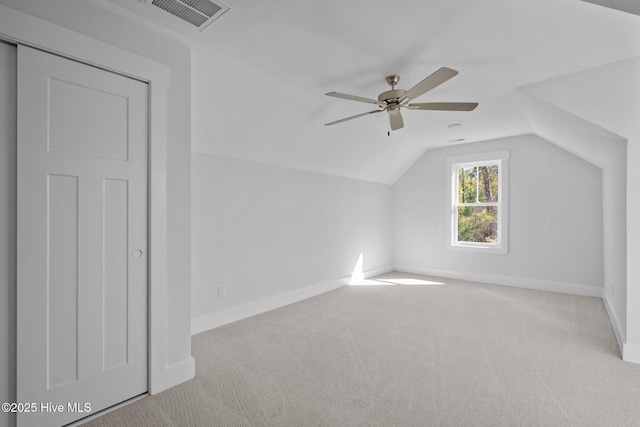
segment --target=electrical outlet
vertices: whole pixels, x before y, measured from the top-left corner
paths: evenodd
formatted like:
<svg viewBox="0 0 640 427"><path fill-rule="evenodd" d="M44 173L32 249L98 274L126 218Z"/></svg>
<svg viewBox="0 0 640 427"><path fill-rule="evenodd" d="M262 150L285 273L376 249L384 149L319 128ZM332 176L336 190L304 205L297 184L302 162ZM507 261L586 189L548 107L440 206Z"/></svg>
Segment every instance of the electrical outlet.
<svg viewBox="0 0 640 427"><path fill-rule="evenodd" d="M217 294L218 298L221 298L225 296L225 294L226 290L224 286L218 286L218 290Z"/></svg>

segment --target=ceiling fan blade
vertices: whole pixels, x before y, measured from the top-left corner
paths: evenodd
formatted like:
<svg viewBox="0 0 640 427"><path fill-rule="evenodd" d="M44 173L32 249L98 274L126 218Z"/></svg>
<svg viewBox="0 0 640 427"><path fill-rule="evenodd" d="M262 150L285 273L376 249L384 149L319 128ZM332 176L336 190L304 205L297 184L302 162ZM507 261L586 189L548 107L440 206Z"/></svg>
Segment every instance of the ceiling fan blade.
<svg viewBox="0 0 640 427"><path fill-rule="evenodd" d="M438 70L407 91L400 99L401 104L406 99L414 99L432 89L440 85L458 74L458 71L445 67L443 67Z"/></svg>
<svg viewBox="0 0 640 427"><path fill-rule="evenodd" d="M342 119L328 123L325 124L325 126L329 126L344 122L350 120L365 116L367 115L381 112L386 110L376 110L364 113Z"/></svg>
<svg viewBox="0 0 640 427"><path fill-rule="evenodd" d="M411 109L422 110L431 110L454 111L471 111L475 109L478 105L478 103L460 102L435 102L433 103L420 103L408 104L407 108Z"/></svg>
<svg viewBox="0 0 640 427"><path fill-rule="evenodd" d="M337 92L330 92L325 94L326 96L330 96L344 99L362 102L373 104L378 104L378 101L368 98L353 95L345 94Z"/></svg>
<svg viewBox="0 0 640 427"><path fill-rule="evenodd" d="M402 116L400 112L400 110L389 110L389 115L391 130L395 130L400 129L404 127L404 124Z"/></svg>

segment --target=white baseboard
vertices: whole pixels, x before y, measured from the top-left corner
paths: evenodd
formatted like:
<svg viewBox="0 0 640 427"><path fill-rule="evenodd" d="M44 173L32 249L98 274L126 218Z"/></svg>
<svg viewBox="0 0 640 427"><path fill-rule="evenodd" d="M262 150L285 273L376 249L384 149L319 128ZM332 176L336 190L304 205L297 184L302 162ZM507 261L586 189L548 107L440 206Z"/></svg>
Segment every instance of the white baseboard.
<svg viewBox="0 0 640 427"><path fill-rule="evenodd" d="M364 272L364 278L366 279L380 275L392 272L395 270L393 266L389 266L380 268L376 269L370 270Z"/></svg>
<svg viewBox="0 0 640 427"><path fill-rule="evenodd" d="M628 343L624 343L622 352L624 361L633 363L640 364L640 345L630 344Z"/></svg>
<svg viewBox="0 0 640 427"><path fill-rule="evenodd" d="M195 360L193 357L189 357L189 358L185 360L167 367L165 371L165 384L166 390L174 386L182 383L191 379L195 377Z"/></svg>
<svg viewBox="0 0 640 427"><path fill-rule="evenodd" d="M602 298L602 288L577 284L539 280L535 279L519 278L497 275L478 273L473 273L459 272L402 265L395 265L395 271L407 273L463 280L514 287L536 290L555 292L583 296Z"/></svg>
<svg viewBox="0 0 640 427"><path fill-rule="evenodd" d="M256 301L193 319L191 323L191 331L192 335L199 333L230 323L275 309L297 302L325 293L344 286L348 283L348 279L343 279L323 283Z"/></svg>
<svg viewBox="0 0 640 427"><path fill-rule="evenodd" d="M624 349L623 347L625 334L617 315L610 303L607 293L603 292L602 298L606 311L608 315L617 341L621 356L625 355L624 354Z"/></svg>

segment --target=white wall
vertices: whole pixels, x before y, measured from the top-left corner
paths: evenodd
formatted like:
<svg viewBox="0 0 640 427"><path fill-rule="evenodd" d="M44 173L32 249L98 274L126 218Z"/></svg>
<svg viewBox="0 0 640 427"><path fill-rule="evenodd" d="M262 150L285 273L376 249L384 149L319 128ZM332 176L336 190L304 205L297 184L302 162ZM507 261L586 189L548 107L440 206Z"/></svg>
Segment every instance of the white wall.
<svg viewBox="0 0 640 427"><path fill-rule="evenodd" d="M614 255L611 259L611 265L607 265L607 277L614 280L605 296L608 302L612 321L617 324L616 331L622 343L624 360L640 363L640 265L637 261L640 256L640 229L635 218L640 217L640 192L636 190L640 175L636 166L640 160L640 122L637 117L640 106L640 56L526 86L520 89L525 93L545 103L617 135L626 140L625 153L619 156L619 149L612 148L607 154L600 157L613 164L605 176L609 176L610 188L615 189L606 205L611 209L608 217L617 222L610 229ZM620 178L621 171L625 173L625 177ZM600 150L591 151L599 155ZM619 182L626 178L626 183Z"/></svg>
<svg viewBox="0 0 640 427"><path fill-rule="evenodd" d="M459 145L429 151L393 186L394 265L401 271L433 273L497 283L599 296L603 285L602 179L600 169L536 136L526 135L478 143ZM495 150L510 150L509 239L509 255L499 255L445 250L449 233L447 222L448 189L446 165L446 157Z"/></svg>
<svg viewBox="0 0 640 427"><path fill-rule="evenodd" d="M640 163L640 130L629 140L627 155L627 197L626 201L627 235L627 260L626 307L626 339L623 345L623 354L624 360L640 363L640 264L638 260L640 256L640 225L637 220L640 216L640 193L637 188L640 178L640 171L638 167Z"/></svg>
<svg viewBox="0 0 640 427"><path fill-rule="evenodd" d="M16 342L16 180L16 51L15 47L0 43L0 402L15 402ZM1 411L0 416L0 425L4 426L14 422L15 417Z"/></svg>
<svg viewBox="0 0 640 427"><path fill-rule="evenodd" d="M625 340L626 335L627 269L627 223L626 219L627 179L627 140L586 120L580 118L564 110L530 96L526 103L527 112L534 132L541 137L597 166L602 170L603 190L603 249L604 287L603 298L620 346Z"/></svg>
<svg viewBox="0 0 640 427"><path fill-rule="evenodd" d="M194 153L192 157L192 281L192 313L195 332L220 323L218 313L258 301L325 283L340 285L339 280L352 274L361 253L364 257L364 271L391 267L391 186L209 155ZM217 298L217 286L226 286L226 297Z"/></svg>

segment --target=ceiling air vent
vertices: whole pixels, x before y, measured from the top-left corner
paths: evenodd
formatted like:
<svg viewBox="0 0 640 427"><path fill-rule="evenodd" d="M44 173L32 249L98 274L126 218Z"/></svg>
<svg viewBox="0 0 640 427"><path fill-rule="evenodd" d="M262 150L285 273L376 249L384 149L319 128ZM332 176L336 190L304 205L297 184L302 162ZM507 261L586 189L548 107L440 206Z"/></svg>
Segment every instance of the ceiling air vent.
<svg viewBox="0 0 640 427"><path fill-rule="evenodd" d="M220 2L215 3L209 0L142 0L143 3L148 3L161 9L187 22L196 27L201 31L227 11L230 7Z"/></svg>

